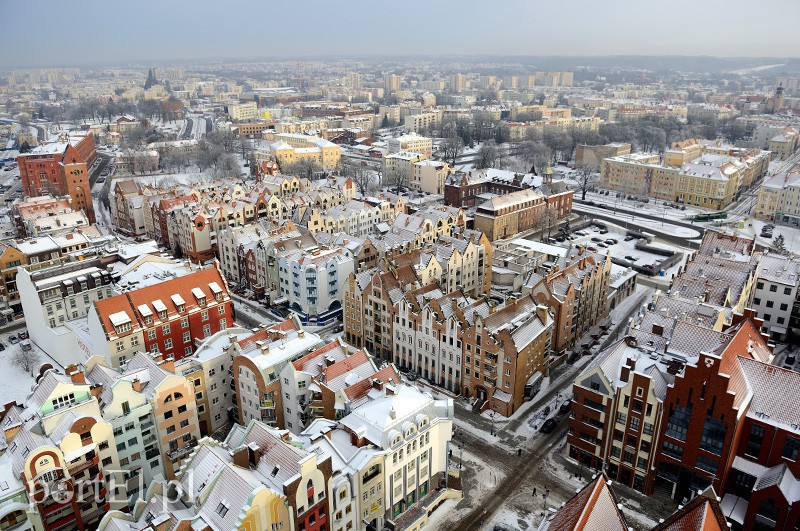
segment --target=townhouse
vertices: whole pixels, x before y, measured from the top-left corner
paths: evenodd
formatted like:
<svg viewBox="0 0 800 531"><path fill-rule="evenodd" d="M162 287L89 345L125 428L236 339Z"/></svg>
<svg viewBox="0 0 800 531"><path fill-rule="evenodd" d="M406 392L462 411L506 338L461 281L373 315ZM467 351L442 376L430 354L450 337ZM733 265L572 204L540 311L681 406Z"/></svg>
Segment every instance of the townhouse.
<svg viewBox="0 0 800 531"><path fill-rule="evenodd" d="M81 529L94 526L108 509L125 508L128 504L125 486L117 477L121 469L112 426L102 418L98 400L89 384L84 382L81 374L76 371L69 375L59 373L50 368L40 372L40 378L27 398L24 407L12 402L3 411L2 425L8 445L6 452L10 457L13 474L22 480L31 504L27 516L38 530ZM19 523L25 519L18 511L9 519Z"/></svg>
<svg viewBox="0 0 800 531"><path fill-rule="evenodd" d="M178 360L194 352L197 346L196 340L206 338L221 330L225 330L233 324L233 307L231 297L224 279L215 266L97 301L92 307L88 317L86 337L88 343L92 345L92 352L103 355L112 368L123 366L137 351L158 352Z"/></svg>

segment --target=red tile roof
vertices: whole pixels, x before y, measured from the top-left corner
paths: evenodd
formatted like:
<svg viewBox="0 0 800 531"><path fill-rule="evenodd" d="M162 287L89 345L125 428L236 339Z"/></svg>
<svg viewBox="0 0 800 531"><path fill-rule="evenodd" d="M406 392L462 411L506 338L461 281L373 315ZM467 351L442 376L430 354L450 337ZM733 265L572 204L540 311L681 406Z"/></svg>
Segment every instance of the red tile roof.
<svg viewBox="0 0 800 531"><path fill-rule="evenodd" d="M168 318L178 315L178 308L172 298L175 294L184 300L186 313L203 308L194 294L202 292L206 299L206 303L214 301L216 297L210 285L215 284L222 290L224 301L230 301L230 296L225 283L217 268L211 267L153 285L95 302L95 307L101 321L103 328L107 335L115 334L113 325L110 320L110 316L117 313L123 312L130 318L133 328L145 327L140 306L146 306L152 313L154 321L158 320L158 311L153 303L158 300L166 307Z"/></svg>

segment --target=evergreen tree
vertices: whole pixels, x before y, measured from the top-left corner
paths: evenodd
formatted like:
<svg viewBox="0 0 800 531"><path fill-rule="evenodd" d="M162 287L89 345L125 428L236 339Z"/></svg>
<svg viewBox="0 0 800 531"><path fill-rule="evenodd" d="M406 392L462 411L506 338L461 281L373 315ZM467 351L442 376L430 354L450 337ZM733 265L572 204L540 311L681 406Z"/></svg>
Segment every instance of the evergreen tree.
<svg viewBox="0 0 800 531"><path fill-rule="evenodd" d="M388 113L385 113L381 124L381 128L384 128L389 127L390 123L389 125Z"/></svg>
<svg viewBox="0 0 800 531"><path fill-rule="evenodd" d="M782 234L778 234L775 238L770 248L771 252L782 255L787 255L788 251L785 245L785 239Z"/></svg>
<svg viewBox="0 0 800 531"><path fill-rule="evenodd" d="M155 76L155 72L153 68L151 68L148 72L148 76L146 81L144 85L144 90L148 89L154 85L158 84L157 80Z"/></svg>

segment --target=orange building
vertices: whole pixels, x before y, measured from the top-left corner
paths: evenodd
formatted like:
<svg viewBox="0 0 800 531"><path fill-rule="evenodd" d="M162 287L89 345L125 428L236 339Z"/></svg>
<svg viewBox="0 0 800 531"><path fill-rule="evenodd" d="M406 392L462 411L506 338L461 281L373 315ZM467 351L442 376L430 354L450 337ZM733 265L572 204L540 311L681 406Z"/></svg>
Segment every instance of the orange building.
<svg viewBox="0 0 800 531"><path fill-rule="evenodd" d="M21 155L17 158L24 192L26 196L31 197L46 195L57 196L69 195L72 199L72 205L75 210L84 210L91 224L96 223L90 189L87 160L80 153L94 153L94 144L92 135L88 135L74 146L68 142L58 142L39 146L27 153Z"/></svg>

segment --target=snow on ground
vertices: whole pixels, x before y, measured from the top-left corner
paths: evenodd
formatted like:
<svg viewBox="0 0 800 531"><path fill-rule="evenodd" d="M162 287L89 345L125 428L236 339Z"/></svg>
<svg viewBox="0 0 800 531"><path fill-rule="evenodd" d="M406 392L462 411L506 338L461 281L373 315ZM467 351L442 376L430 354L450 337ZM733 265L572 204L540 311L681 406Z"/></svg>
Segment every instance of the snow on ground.
<svg viewBox="0 0 800 531"><path fill-rule="evenodd" d="M765 247L770 247L779 234L784 235L785 247L792 252L796 254L800 254L800 228L786 225L775 225L772 238L764 238L760 236L762 228L769 222L760 220L750 217L746 218L740 217L740 219L734 219L719 226L728 229L742 236L751 237L755 237L756 243Z"/></svg>
<svg viewBox="0 0 800 531"><path fill-rule="evenodd" d="M12 344L9 340L10 335L16 336L19 330L11 332L0 332L0 341L6 349L0 352L0 363L4 367L0 374L0 404L5 404L14 401L24 403L35 381L34 376L22 369L14 360L15 355L23 351L20 343ZM58 364L45 354L41 349L31 342L31 353L36 356L37 360L34 364L34 374L38 374L39 367L45 363L49 363L58 368Z"/></svg>
<svg viewBox="0 0 800 531"><path fill-rule="evenodd" d="M630 256L636 259L635 264L640 265L651 264L655 266L666 257L644 251L636 248L637 240L625 241L626 230L607 222L601 221L607 228L609 232L601 235L597 226L586 227L582 232L587 232L587 236L580 236L571 243L575 245L586 245L594 247L604 254L607 250L614 257L623 258ZM664 277L669 278L685 261L687 253L675 246L661 242L654 242L652 246L679 252L683 252L684 256L683 260L666 271ZM598 243L591 238L598 238L602 240L617 239L617 244L606 244L607 248L599 247ZM696 237L700 237L698 232Z"/></svg>

